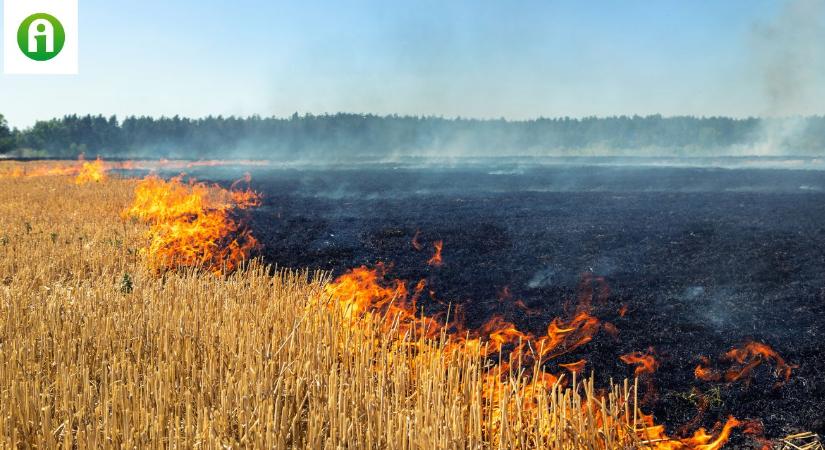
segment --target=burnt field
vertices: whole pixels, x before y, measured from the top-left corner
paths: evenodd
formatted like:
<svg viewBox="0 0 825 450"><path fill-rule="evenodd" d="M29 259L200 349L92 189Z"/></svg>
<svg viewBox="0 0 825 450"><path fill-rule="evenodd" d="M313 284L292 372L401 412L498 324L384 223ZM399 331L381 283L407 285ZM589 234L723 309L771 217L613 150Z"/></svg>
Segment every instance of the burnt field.
<svg viewBox="0 0 825 450"><path fill-rule="evenodd" d="M423 167L380 165L332 169L252 168L252 187L265 195L263 205L252 213L250 223L266 261L279 266L319 268L341 274L353 267L386 264L386 277L413 281L426 279L428 288L419 305L428 314L446 313L449 304L461 306L467 328L476 328L497 314L521 328L540 335L554 317L566 315L568 304L596 279L610 287L594 300L594 314L602 323L601 330L590 343L550 363L571 363L583 358L600 382L633 376L633 368L618 358L633 351L652 351L660 365L641 389L650 391L647 409L674 431L688 422L709 426L731 414L739 418L762 419L767 436L777 437L801 430L825 433L825 217L825 171L565 165L534 166L477 164L467 167ZM704 356L722 372L727 366L718 358L730 349L750 341L764 342L793 367L789 380L783 384L774 361L762 360L747 378L730 382L697 380L693 372ZM225 181L239 175L235 169L211 169L191 175ZM442 266L428 264L437 241L443 241Z"/></svg>

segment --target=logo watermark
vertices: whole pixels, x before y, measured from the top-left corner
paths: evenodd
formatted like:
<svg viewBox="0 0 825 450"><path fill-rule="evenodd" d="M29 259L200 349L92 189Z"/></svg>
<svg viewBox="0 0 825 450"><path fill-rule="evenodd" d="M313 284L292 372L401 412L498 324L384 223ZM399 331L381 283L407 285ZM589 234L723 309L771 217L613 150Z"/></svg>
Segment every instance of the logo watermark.
<svg viewBox="0 0 825 450"><path fill-rule="evenodd" d="M17 39L18 45L21 51L29 58L36 61L46 61L51 59L58 55L62 49L65 43L65 32L61 23L54 17L45 13L37 13L26 18L21 24L18 30Z"/></svg>
<svg viewBox="0 0 825 450"><path fill-rule="evenodd" d="M4 72L10 74L77 74L78 58L77 0L4 0Z"/></svg>

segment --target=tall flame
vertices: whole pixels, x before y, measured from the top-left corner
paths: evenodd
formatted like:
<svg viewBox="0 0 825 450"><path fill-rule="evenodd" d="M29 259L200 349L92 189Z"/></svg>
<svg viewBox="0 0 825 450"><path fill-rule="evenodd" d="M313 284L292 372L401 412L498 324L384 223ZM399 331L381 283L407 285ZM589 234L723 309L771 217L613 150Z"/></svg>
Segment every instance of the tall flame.
<svg viewBox="0 0 825 450"><path fill-rule="evenodd" d="M136 186L134 200L130 208L123 212L123 217L133 217L148 223L150 227L148 234L149 242L143 253L150 267L155 270L168 269L181 266L205 268L215 273L234 270L240 262L249 258L253 249L258 245L250 230L233 217L235 210L247 208L258 204L259 198L252 190L235 191L195 182L184 183L180 176L167 181L155 176L147 176Z"/></svg>

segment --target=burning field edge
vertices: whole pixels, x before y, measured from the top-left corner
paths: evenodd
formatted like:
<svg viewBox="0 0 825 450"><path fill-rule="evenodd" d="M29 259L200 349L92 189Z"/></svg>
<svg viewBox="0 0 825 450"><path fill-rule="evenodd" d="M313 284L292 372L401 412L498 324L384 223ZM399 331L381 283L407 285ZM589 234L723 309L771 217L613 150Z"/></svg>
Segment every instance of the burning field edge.
<svg viewBox="0 0 825 450"><path fill-rule="evenodd" d="M586 278L568 316L552 320L542 336L523 332L497 317L478 329L464 329L459 310L438 318L424 315L416 304L428 281L408 283L386 277L385 266L355 268L333 281L326 274L273 269L252 258L259 243L244 224L243 212L258 205L258 195L248 188L248 178L226 188L178 178L122 179L105 174L113 165L98 161L70 163L6 163L0 170L0 441L3 447L58 447L230 446L282 448L604 448L713 449L723 447L733 434L752 447L792 446L815 449L818 437L804 434L772 440L762 435L758 419L729 418L711 430L696 428L671 436L643 408L657 364L654 351L639 351L620 358L635 369L636 380L600 387L583 376L584 361L547 368L557 356L570 353L610 326L591 314L604 286L599 278ZM793 367L763 343L752 342L696 367L696 378L713 382L746 382L758 365L772 365L778 385L792 376ZM443 241L436 241L428 264L440 266Z"/></svg>

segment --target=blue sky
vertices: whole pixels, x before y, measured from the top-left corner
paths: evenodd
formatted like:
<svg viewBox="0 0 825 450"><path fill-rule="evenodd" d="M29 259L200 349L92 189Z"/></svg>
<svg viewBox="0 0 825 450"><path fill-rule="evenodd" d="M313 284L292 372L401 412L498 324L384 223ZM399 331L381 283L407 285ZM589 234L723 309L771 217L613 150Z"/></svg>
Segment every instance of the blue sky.
<svg viewBox="0 0 825 450"><path fill-rule="evenodd" d="M28 126L36 120L71 113L202 116L207 115L289 115L294 112L318 114L337 111L512 118L630 114L763 115L772 113L762 46L755 30L778 25L788 2L770 0L458 1L237 1L145 0L134 2L80 0L80 74L76 76L0 76L0 110L13 126ZM825 103L825 94L814 70L812 84L784 113L812 113ZM795 0L820 6L825 0Z"/></svg>

